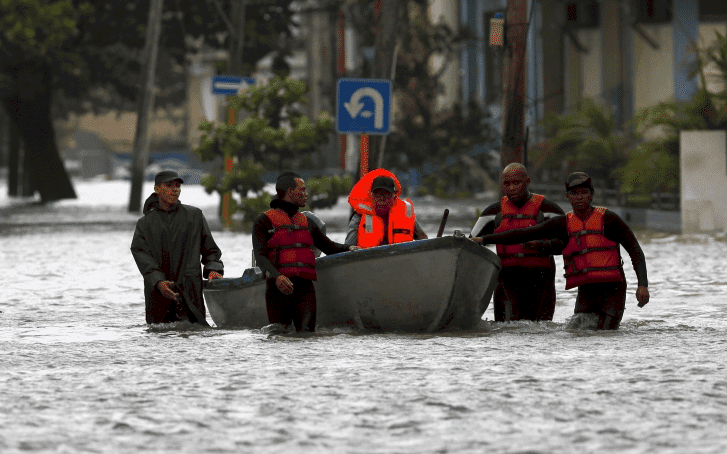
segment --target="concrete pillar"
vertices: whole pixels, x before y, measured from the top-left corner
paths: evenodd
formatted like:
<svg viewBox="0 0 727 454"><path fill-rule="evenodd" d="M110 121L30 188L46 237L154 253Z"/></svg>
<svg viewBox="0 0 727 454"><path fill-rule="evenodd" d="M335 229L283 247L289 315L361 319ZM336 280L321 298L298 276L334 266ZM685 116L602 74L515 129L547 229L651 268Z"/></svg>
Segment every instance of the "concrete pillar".
<svg viewBox="0 0 727 454"><path fill-rule="evenodd" d="M727 194L727 131L681 131L680 136L681 215L682 219L682 233L714 232L719 230L727 231L727 198L723 195Z"/></svg>

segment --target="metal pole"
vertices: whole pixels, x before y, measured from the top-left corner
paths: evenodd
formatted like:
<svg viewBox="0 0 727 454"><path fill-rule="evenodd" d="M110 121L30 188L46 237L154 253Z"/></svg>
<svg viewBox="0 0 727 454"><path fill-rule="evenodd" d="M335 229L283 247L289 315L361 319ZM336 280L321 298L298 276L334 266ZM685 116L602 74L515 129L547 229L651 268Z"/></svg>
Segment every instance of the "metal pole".
<svg viewBox="0 0 727 454"><path fill-rule="evenodd" d="M369 170L369 137L367 133L362 133L360 141L360 176L363 177Z"/></svg>
<svg viewBox="0 0 727 454"><path fill-rule="evenodd" d="M398 22L404 13L406 2L399 0L378 0L375 5L375 13L377 25L375 31L375 50L373 70L374 78L385 79L389 77L393 78L395 74L395 69L398 50L397 41L397 36L401 27ZM377 161L379 167L383 166L383 158L386 136L375 136L371 142L371 147L378 152Z"/></svg>
<svg viewBox="0 0 727 454"><path fill-rule="evenodd" d="M230 50L230 75L242 76L242 62L244 46L244 31L246 7L244 0L236 0L231 5L231 18L234 23L236 36L231 37ZM223 194L221 218L224 224L229 227L232 223L230 211L232 193L229 191ZM232 108L228 108L228 119L227 123L230 127L236 123L236 113ZM230 174L233 169L233 160L231 156L225 156L225 173ZM228 103L232 96L227 96Z"/></svg>
<svg viewBox="0 0 727 454"><path fill-rule="evenodd" d="M387 135L384 135L381 139L379 151L378 153L377 168L383 168L384 156ZM394 49L393 60L390 78L393 86L395 81L396 67L397 58L398 56L399 45L398 41Z"/></svg>
<svg viewBox="0 0 727 454"><path fill-rule="evenodd" d="M154 104L154 79L157 60L159 38L161 33L161 20L163 5L163 0L151 0L146 32L146 40L142 75L143 79L142 91L139 102L132 167L131 193L129 204L129 212L141 212L142 193L145 168L148 160L149 150L149 144L148 131Z"/></svg>
<svg viewBox="0 0 727 454"><path fill-rule="evenodd" d="M344 0L341 0L341 5L338 10L338 17L336 23L338 37L337 44L337 74L339 78L345 75L346 69L345 56L345 14L342 8ZM345 160L347 149L347 136L344 134L339 134L339 163L342 169L345 170Z"/></svg>

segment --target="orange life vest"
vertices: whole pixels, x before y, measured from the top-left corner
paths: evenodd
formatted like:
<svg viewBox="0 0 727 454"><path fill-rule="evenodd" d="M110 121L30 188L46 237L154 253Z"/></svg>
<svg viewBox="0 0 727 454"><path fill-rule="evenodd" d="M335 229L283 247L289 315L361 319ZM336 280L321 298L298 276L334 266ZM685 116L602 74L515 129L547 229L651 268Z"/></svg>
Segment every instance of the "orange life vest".
<svg viewBox="0 0 727 454"><path fill-rule="evenodd" d="M384 169L375 169L362 177L351 190L348 201L354 211L362 216L358 229L358 238L357 245L362 248L367 248L382 245L385 239L388 238L388 244L393 244L414 240L415 216L412 203L409 199L403 200L399 198L401 194L401 186L394 174ZM391 178L395 182L396 190L396 201L389 213L388 225L384 225L383 219L375 214L375 212L370 189L374 179L379 176L385 176Z"/></svg>
<svg viewBox="0 0 727 454"><path fill-rule="evenodd" d="M273 229L268 232L273 234L266 244L270 250L268 256L271 262L278 270L282 274L289 277L296 276L311 280L317 280L317 275L315 269L315 254L313 248L313 239L308 229L308 221L305 215L299 212L293 215L292 219L282 209L271 209L264 213L269 218L273 225Z"/></svg>
<svg viewBox="0 0 727 454"><path fill-rule="evenodd" d="M518 208L505 196L501 198L501 212L502 220L494 231L494 233L498 233L516 229L524 228L538 224L539 220L538 217L544 197L534 193L530 198L522 207ZM502 245L498 244L496 247L497 253L500 258L503 267L510 266L518 266L530 268L543 268L551 266L551 261L550 256L544 255L536 252L526 251L522 244L508 245Z"/></svg>
<svg viewBox="0 0 727 454"><path fill-rule="evenodd" d="M386 227L382 218L370 212L362 213L361 221L359 224L357 245L362 248L366 248L378 246L384 244L384 238L389 238L388 244L393 244L414 240L415 218L412 203L408 200L397 199L394 206L390 209L388 220L388 224Z"/></svg>
<svg viewBox="0 0 727 454"><path fill-rule="evenodd" d="M570 289L583 284L607 282L619 282L624 281L619 244L607 239L603 233L604 227L603 218L607 208L597 207L585 222L572 212L567 213L567 227L569 238L569 242L562 252L565 266L566 289Z"/></svg>

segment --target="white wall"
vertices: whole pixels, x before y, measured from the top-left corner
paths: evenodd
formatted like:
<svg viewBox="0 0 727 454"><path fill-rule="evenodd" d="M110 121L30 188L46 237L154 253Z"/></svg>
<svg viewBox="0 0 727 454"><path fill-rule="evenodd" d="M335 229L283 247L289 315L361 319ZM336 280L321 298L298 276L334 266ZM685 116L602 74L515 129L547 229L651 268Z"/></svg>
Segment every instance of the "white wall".
<svg viewBox="0 0 727 454"><path fill-rule="evenodd" d="M727 131L681 131L680 136L681 197L682 233L714 232L719 230L727 232Z"/></svg>
<svg viewBox="0 0 727 454"><path fill-rule="evenodd" d="M637 112L641 109L653 106L660 102L669 100L674 98L674 51L673 24L648 25L642 24L642 28L647 35L658 44L659 48L655 49L637 33L633 33L634 55L634 78L633 82L634 98L634 111Z"/></svg>

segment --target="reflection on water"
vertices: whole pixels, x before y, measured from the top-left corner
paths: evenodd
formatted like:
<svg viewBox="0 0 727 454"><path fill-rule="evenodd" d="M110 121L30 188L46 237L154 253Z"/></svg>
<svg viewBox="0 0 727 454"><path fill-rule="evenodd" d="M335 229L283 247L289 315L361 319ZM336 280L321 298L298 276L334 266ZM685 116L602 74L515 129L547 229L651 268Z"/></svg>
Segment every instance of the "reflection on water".
<svg viewBox="0 0 727 454"><path fill-rule="evenodd" d="M148 327L144 323L142 281L129 252L131 231L63 232L0 237L0 269L5 277L0 318L0 452L9 452L296 452L409 453L432 452L524 452L725 453L727 437L721 429L727 422L727 275L724 270L727 243L707 236L642 237L649 268L651 302L641 310L635 305L635 275L625 252L626 274L630 284L625 315L619 331L599 332L569 326L576 292L563 290L564 278L557 276L558 302L553 322L494 323L490 307L477 330L431 334L369 334L343 329L324 331L311 336L267 334L257 330L202 329L185 323ZM239 276L249 264L250 236L219 232L214 236L222 248L227 276Z"/></svg>

